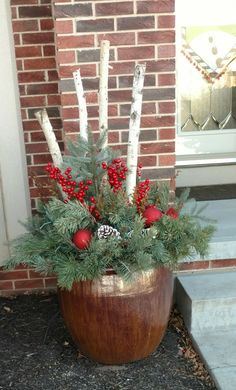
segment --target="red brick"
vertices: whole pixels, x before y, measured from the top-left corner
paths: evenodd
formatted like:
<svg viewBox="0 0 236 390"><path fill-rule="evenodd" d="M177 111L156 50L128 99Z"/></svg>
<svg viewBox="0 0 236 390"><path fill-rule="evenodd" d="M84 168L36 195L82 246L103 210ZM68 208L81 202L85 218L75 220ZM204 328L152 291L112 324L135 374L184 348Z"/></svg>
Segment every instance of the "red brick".
<svg viewBox="0 0 236 390"><path fill-rule="evenodd" d="M75 36L72 35L68 36L58 36L57 39L57 43L58 49L78 48L89 47L93 47L94 45L94 35L90 34L89 35Z"/></svg>
<svg viewBox="0 0 236 390"><path fill-rule="evenodd" d="M211 260L210 263L210 268L215 268L232 267L236 267L236 259L221 259L217 260Z"/></svg>
<svg viewBox="0 0 236 390"><path fill-rule="evenodd" d="M159 16L158 17L158 28L174 28L175 26L175 16L173 15L161 15Z"/></svg>
<svg viewBox="0 0 236 390"><path fill-rule="evenodd" d="M22 18L35 18L46 17L51 16L51 7L49 6L34 6L28 5L30 6L20 7L19 8L19 17Z"/></svg>
<svg viewBox="0 0 236 390"><path fill-rule="evenodd" d="M55 23L55 32L58 34L72 34L73 32L73 21L71 20L56 20Z"/></svg>
<svg viewBox="0 0 236 390"><path fill-rule="evenodd" d="M166 59L164 60L150 61L146 61L147 68L146 66L146 72L166 72L175 71L175 60L173 59Z"/></svg>
<svg viewBox="0 0 236 390"><path fill-rule="evenodd" d="M16 19L17 17L17 7L15 7L11 6L11 15L12 19Z"/></svg>
<svg viewBox="0 0 236 390"><path fill-rule="evenodd" d="M57 70L54 70L46 72L48 73L48 81L57 81L58 79L58 74Z"/></svg>
<svg viewBox="0 0 236 390"><path fill-rule="evenodd" d="M4 281L11 280L24 279L28 279L28 272L25 270L16 270L12 271L0 271L0 280L6 280Z"/></svg>
<svg viewBox="0 0 236 390"><path fill-rule="evenodd" d="M40 26L41 30L48 31L53 30L54 26L54 24L53 19L41 19L40 22Z"/></svg>
<svg viewBox="0 0 236 390"><path fill-rule="evenodd" d="M130 90L115 90L113 91L109 91L108 96L109 94L109 99L108 97L109 102L123 102L127 101L129 102L131 101L132 93Z"/></svg>
<svg viewBox="0 0 236 390"><path fill-rule="evenodd" d="M29 269L27 265L23 264L18 264L15 268L15 270Z"/></svg>
<svg viewBox="0 0 236 390"><path fill-rule="evenodd" d="M23 47L16 47L15 49L16 57L36 57L40 57L42 54L41 47L39 46L25 46Z"/></svg>
<svg viewBox="0 0 236 390"><path fill-rule="evenodd" d="M19 72L18 75L18 79L19 83L32 83L36 82L45 81L45 73L42 71L36 71L32 72Z"/></svg>
<svg viewBox="0 0 236 390"><path fill-rule="evenodd" d="M117 30L141 30L153 28L155 27L155 20L154 16L134 16L132 17L127 17L117 18Z"/></svg>
<svg viewBox="0 0 236 390"><path fill-rule="evenodd" d="M46 165L50 160L51 162L51 158L50 154L43 154L37 155L36 153L33 157L34 161L34 164L43 164L45 167Z"/></svg>
<svg viewBox="0 0 236 390"><path fill-rule="evenodd" d="M163 114L163 116L156 117L158 116L145 116L141 118L141 128L151 128L160 127L167 126L165 127L173 126L175 123L175 119L173 115L165 116Z"/></svg>
<svg viewBox="0 0 236 390"><path fill-rule="evenodd" d="M44 107L46 103L46 97L44 96L33 96L31 97L22 97L20 98L21 106L24 107Z"/></svg>
<svg viewBox="0 0 236 390"><path fill-rule="evenodd" d="M43 280L41 279L30 279L32 280L27 280L15 281L14 283L15 289L22 289L26 290L29 289L42 288L44 287Z"/></svg>
<svg viewBox="0 0 236 390"><path fill-rule="evenodd" d="M173 142L157 142L155 143L151 143L141 144L140 147L140 154L147 154L166 153L174 153L175 149L175 143Z"/></svg>
<svg viewBox="0 0 236 390"><path fill-rule="evenodd" d="M45 142L45 137L43 132L42 131L38 131L38 132L35 131L31 133L31 142ZM54 133L57 139L58 140L62 140L62 134L60 130L59 131L54 129Z"/></svg>
<svg viewBox="0 0 236 390"><path fill-rule="evenodd" d="M45 287L48 288L53 288L55 287L56 289L57 285L57 278L55 277L49 277L44 279L45 283Z"/></svg>
<svg viewBox="0 0 236 390"><path fill-rule="evenodd" d="M17 21L12 21L13 31L14 32L19 32L34 31L38 31L38 21L36 20L15 20Z"/></svg>
<svg viewBox="0 0 236 390"><path fill-rule="evenodd" d="M29 5L38 4L38 0L15 0L11 0L11 6L16 5L26 5L26 1L27 1L28 6Z"/></svg>
<svg viewBox="0 0 236 390"><path fill-rule="evenodd" d="M153 14L158 13L156 14L163 13L174 12L174 0L154 0L152 1L148 0L144 0L142 1L138 1L137 4L137 12L138 14L151 13Z"/></svg>
<svg viewBox="0 0 236 390"><path fill-rule="evenodd" d="M45 45L47 46L43 46L43 54L46 58L47 56L50 57L55 56L55 46L53 45Z"/></svg>
<svg viewBox="0 0 236 390"><path fill-rule="evenodd" d="M54 41L54 33L52 32L39 32L35 33L23 33L22 36L22 40L23 44L36 44L53 43Z"/></svg>
<svg viewBox="0 0 236 390"><path fill-rule="evenodd" d="M141 46L137 47L133 46L134 47L124 48L118 48L118 60L122 60L139 59L143 59L147 58L150 59L155 57L155 50L154 46Z"/></svg>
<svg viewBox="0 0 236 390"><path fill-rule="evenodd" d="M158 76L158 85L161 86L170 86L175 85L175 74L161 74L159 75Z"/></svg>
<svg viewBox="0 0 236 390"><path fill-rule="evenodd" d="M108 134L108 143L111 144L115 143L119 143L119 132L113 131L109 131Z"/></svg>
<svg viewBox="0 0 236 390"><path fill-rule="evenodd" d="M79 18L92 15L92 5L88 3L84 3L86 4L77 4L59 5L55 5L54 12L54 17L56 18L81 17Z"/></svg>
<svg viewBox="0 0 236 390"><path fill-rule="evenodd" d="M34 120L28 120L23 122L23 130L26 131L36 130L36 131L41 129L40 125L36 119Z"/></svg>
<svg viewBox="0 0 236 390"><path fill-rule="evenodd" d="M171 43L175 42L175 33L174 31L170 31L166 30L168 31L152 31L138 32L138 43L141 44L148 44L153 43L157 44L164 43Z"/></svg>
<svg viewBox="0 0 236 390"><path fill-rule="evenodd" d="M22 60L18 59L16 60L17 70L19 71L23 70L23 64Z"/></svg>
<svg viewBox="0 0 236 390"><path fill-rule="evenodd" d="M56 105L60 106L61 104L61 99L60 95L47 95L47 99L49 107L51 105L55 106Z"/></svg>
<svg viewBox="0 0 236 390"><path fill-rule="evenodd" d="M153 156L145 156L139 157L138 161L145 167L146 166L156 166L157 164L157 158L154 154Z"/></svg>
<svg viewBox="0 0 236 390"><path fill-rule="evenodd" d="M171 113L175 113L175 102L168 101L170 102L159 102L158 105L159 109L159 113L166 113L164 114Z"/></svg>
<svg viewBox="0 0 236 390"><path fill-rule="evenodd" d="M175 164L176 160L175 155L160 155L159 158L159 165L162 166L175 166Z"/></svg>
<svg viewBox="0 0 236 390"><path fill-rule="evenodd" d="M129 74L133 74L135 66L135 62L120 62L116 61L118 62L111 62L110 64L111 68L109 70L109 74L112 75Z"/></svg>
<svg viewBox="0 0 236 390"><path fill-rule="evenodd" d="M178 269L181 271L193 270L208 269L209 267L209 261L194 261L192 262L187 263L189 262L180 263Z"/></svg>
<svg viewBox="0 0 236 390"><path fill-rule="evenodd" d="M18 34L14 34L14 42L15 46L18 45L20 45L20 35Z"/></svg>
<svg viewBox="0 0 236 390"><path fill-rule="evenodd" d="M117 15L119 16L123 14L125 15L134 13L133 12L133 2L121 2L117 1L112 3L104 3L96 4L95 6L95 10L96 16L110 16Z"/></svg>
<svg viewBox="0 0 236 390"><path fill-rule="evenodd" d="M174 58L175 56L175 46L173 45L160 45L158 48L158 58Z"/></svg>
<svg viewBox="0 0 236 390"><path fill-rule="evenodd" d="M40 273L33 270L30 270L29 273L29 278L32 279L38 279L42 278L42 274L40 274Z"/></svg>
<svg viewBox="0 0 236 390"><path fill-rule="evenodd" d="M71 108L62 108L62 115L63 119L78 119L79 117L79 112L77 107L72 107L74 108L69 107Z"/></svg>
<svg viewBox="0 0 236 390"><path fill-rule="evenodd" d="M75 51L73 50L74 51L70 50L72 51L59 51L57 55L57 60L59 64L64 64L75 63ZM78 66L77 67L78 69Z"/></svg>
<svg viewBox="0 0 236 390"><path fill-rule="evenodd" d="M25 145L26 151L26 153L39 153L48 152L48 148L47 143L30 143L32 144L27 144Z"/></svg>
<svg viewBox="0 0 236 390"><path fill-rule="evenodd" d="M13 285L12 281L0 281L0 291L7 290L11 290L13 289Z"/></svg>
<svg viewBox="0 0 236 390"><path fill-rule="evenodd" d="M98 35L98 39L99 43L101 40L109 40L111 46L126 45L134 45L135 43L135 33L133 32L126 33L128 32L124 33L108 33L100 34Z"/></svg>
<svg viewBox="0 0 236 390"><path fill-rule="evenodd" d="M40 69L38 70L47 69L51 69L56 67L55 60L54 58L39 58L37 59L29 59L24 61L24 64L25 70L29 70Z"/></svg>
<svg viewBox="0 0 236 390"><path fill-rule="evenodd" d="M62 79L63 78L72 78L73 76L73 72L79 69L80 69L81 77L95 77L97 72L96 71L96 65L94 64L88 64L86 65L81 65L65 66L61 66L59 69L59 73Z"/></svg>
<svg viewBox="0 0 236 390"><path fill-rule="evenodd" d="M27 86L27 95L49 94L53 94L58 93L58 84L56 83L43 83L41 84L32 84Z"/></svg>
<svg viewBox="0 0 236 390"><path fill-rule="evenodd" d="M69 93L65 94L65 93L61 95L61 102L62 106L72 106L78 104L77 97L75 93Z"/></svg>
<svg viewBox="0 0 236 390"><path fill-rule="evenodd" d="M98 96L97 92L85 92L85 96L87 104L94 104L98 102Z"/></svg>
<svg viewBox="0 0 236 390"><path fill-rule="evenodd" d="M175 128L166 128L162 129L159 129L159 140L171 140L175 139L175 132L176 134Z"/></svg>

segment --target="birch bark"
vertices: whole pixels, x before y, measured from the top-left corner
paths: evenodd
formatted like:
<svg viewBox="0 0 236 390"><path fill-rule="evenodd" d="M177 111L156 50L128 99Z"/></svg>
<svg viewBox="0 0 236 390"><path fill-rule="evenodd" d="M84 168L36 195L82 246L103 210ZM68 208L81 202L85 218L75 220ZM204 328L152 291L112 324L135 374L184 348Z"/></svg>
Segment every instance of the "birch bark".
<svg viewBox="0 0 236 390"><path fill-rule="evenodd" d="M134 74L132 94L132 100L129 127L128 149L127 154L127 167L128 169L126 183L126 191L129 199L132 199L133 194L136 183L137 167L138 153L138 149L140 129L140 125L142 105L142 91L144 83L144 77L146 66L142 64L138 64L135 68Z"/></svg>
<svg viewBox="0 0 236 390"><path fill-rule="evenodd" d="M109 50L110 42L106 40L102 41L101 40L100 58L99 89L99 128L100 132L101 132L108 129L108 84L109 62ZM108 134L104 143L104 147L108 145L107 144Z"/></svg>
<svg viewBox="0 0 236 390"><path fill-rule="evenodd" d="M56 167L60 167L63 161L62 158L61 152L58 144L52 127L49 119L48 116L46 109L42 109L44 110L36 111L35 116L40 124L41 127L44 133L53 162Z"/></svg>
<svg viewBox="0 0 236 390"><path fill-rule="evenodd" d="M73 76L76 90L79 108L79 114L80 132L80 136L84 138L86 140L88 140L88 121L87 112L86 101L84 93L82 81L80 73L80 69L76 70L78 71L73 72Z"/></svg>

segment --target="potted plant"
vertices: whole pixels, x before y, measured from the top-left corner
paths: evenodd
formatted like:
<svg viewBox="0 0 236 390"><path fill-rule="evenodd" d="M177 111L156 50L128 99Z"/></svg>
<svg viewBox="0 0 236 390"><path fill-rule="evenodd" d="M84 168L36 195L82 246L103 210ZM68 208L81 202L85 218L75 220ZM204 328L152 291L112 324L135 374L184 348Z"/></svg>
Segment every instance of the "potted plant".
<svg viewBox="0 0 236 390"><path fill-rule="evenodd" d="M177 268L178 260L198 252L204 257L213 230L212 226L201 227L195 214L189 215L184 212L183 206L189 194L186 190L179 199L175 198L167 185L155 182L151 183L149 179L141 180L141 166L137 164L137 152L141 103L141 90L145 68L142 64L136 68L134 81L127 163L107 146L107 136L106 125L100 124L104 129L95 143L91 132L87 132L86 116L80 111L82 131L77 141L68 143L69 153L62 159L45 111L37 114L48 141L54 164L49 163L46 168L49 177L59 187L59 193L46 203L39 203L38 212L27 224L28 233L13 242L12 256L7 263L7 268L14 268L18 263L23 263L45 274L53 274L57 276L59 297L63 316L74 340L83 354L99 362L109 364L119 364L144 358L154 351L162 339L167 325L172 299L173 285L172 270ZM84 108L82 85L78 71L75 76L80 108ZM100 80L104 98L104 81L101 76Z"/></svg>

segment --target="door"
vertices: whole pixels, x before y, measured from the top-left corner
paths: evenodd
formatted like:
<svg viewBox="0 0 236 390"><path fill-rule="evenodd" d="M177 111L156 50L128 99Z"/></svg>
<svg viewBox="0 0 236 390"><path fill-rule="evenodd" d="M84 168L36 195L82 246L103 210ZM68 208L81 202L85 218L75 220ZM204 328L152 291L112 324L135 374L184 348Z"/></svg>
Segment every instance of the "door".
<svg viewBox="0 0 236 390"><path fill-rule="evenodd" d="M235 0L226 0L220 3L213 0L176 0L177 38L177 86L178 104L176 150L178 175L177 176L177 186L236 183L236 38L236 28L234 10Z"/></svg>

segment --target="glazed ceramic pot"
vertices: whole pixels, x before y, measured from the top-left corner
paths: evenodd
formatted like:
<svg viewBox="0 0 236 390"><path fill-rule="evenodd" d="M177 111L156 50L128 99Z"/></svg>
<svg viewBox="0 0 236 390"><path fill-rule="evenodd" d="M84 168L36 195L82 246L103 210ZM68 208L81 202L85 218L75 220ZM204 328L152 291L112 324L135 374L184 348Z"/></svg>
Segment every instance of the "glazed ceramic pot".
<svg viewBox="0 0 236 390"><path fill-rule="evenodd" d="M172 301L173 289L173 282L172 273L163 267L135 273L132 279L127 282L111 271L99 279L74 283L70 291L62 289L58 290L61 308L64 319L74 341L83 355L103 364L120 364L143 359L152 353L162 340L167 326Z"/></svg>

